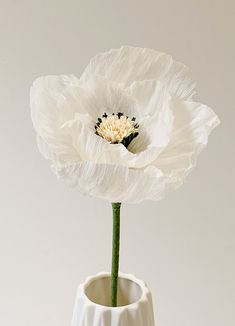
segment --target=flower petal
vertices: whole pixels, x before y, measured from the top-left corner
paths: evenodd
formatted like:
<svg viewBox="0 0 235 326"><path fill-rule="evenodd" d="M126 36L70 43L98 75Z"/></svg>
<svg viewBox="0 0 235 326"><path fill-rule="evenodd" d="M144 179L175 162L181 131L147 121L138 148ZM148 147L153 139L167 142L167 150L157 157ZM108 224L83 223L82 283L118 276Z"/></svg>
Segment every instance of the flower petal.
<svg viewBox="0 0 235 326"><path fill-rule="evenodd" d="M192 97L194 93L195 84L190 78L188 69L184 64L174 61L171 56L160 52L145 48L132 47L128 46L124 46L119 49L110 50L110 51L98 54L92 59L81 77L81 80L85 80L89 79L94 75L99 75L104 76L108 79L118 83L123 84L126 88L136 81L150 80L152 79L161 81L164 84L168 85L170 92L174 95L184 99L188 99Z"/></svg>
<svg viewBox="0 0 235 326"><path fill-rule="evenodd" d="M30 90L30 97L31 115L35 130L39 133L49 132L50 134L51 129L57 129L58 125L72 118L74 113L78 110L79 106L71 91L72 86L76 85L79 81L74 75L61 75L59 76L46 76L37 78L34 82ZM70 103L68 104L65 110L64 105L65 101Z"/></svg>
<svg viewBox="0 0 235 326"><path fill-rule="evenodd" d="M79 81L74 75L68 76L62 75L60 76L50 76L40 77L36 79L31 88L30 95L31 115L34 127L38 134L38 145L41 152L47 157L51 153L61 159L70 162L79 161L80 159L77 153L71 145L70 138L61 128L61 125L74 117L76 111L81 111L82 109L79 105L79 103L74 95L73 90Z"/></svg>
<svg viewBox="0 0 235 326"><path fill-rule="evenodd" d="M166 184L166 180L162 174L157 168L137 169L130 169L126 167L118 165L96 164L93 162L85 162L76 164L64 166L54 165L53 169L59 179L60 179L66 183L71 187L77 188L82 194L100 198L113 202L121 202L138 203L144 200L159 200L163 198L165 194Z"/></svg>
<svg viewBox="0 0 235 326"><path fill-rule="evenodd" d="M207 106L199 103L186 101L183 102L174 98L171 105L174 117L174 124L170 143L166 148L159 156L154 163L155 166L163 171L164 175L169 176L169 182L171 183L181 184L185 178L195 165L197 157L200 152L207 144L209 134L220 122L215 113Z"/></svg>
<svg viewBox="0 0 235 326"><path fill-rule="evenodd" d="M127 91L120 85L114 82L108 80L104 77L98 76L91 76L93 77L85 81L80 82L81 88L77 90L78 100L83 103L85 107L87 112L92 116L95 123L97 118L102 116L105 111L109 116L113 113L124 112L124 115L135 116L139 113L136 109L136 103Z"/></svg>
<svg viewBox="0 0 235 326"><path fill-rule="evenodd" d="M152 116L159 112L161 112L165 103L168 103L171 98L171 96L166 86L162 83L156 80L146 80L132 83L127 89L128 93L136 100L137 104L137 108L140 112L141 116Z"/></svg>
<svg viewBox="0 0 235 326"><path fill-rule="evenodd" d="M160 148L161 150L165 148L169 142L169 138L173 123L173 116L171 111L170 104L171 97L166 87L161 83L152 79L151 81L136 82L131 85L128 89L128 91L132 97L136 100L138 110L142 116L142 120L139 121L139 130L140 136L135 139L130 145L129 148L131 151L136 153L144 150L147 146Z"/></svg>

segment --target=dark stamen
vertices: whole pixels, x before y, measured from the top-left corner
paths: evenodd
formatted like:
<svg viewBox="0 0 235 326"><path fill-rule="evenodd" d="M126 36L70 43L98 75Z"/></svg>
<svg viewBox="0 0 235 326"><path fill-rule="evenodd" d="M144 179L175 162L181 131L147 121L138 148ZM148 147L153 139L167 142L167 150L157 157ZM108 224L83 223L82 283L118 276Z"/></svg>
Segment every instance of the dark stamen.
<svg viewBox="0 0 235 326"><path fill-rule="evenodd" d="M131 134L123 139L121 142L126 148L127 148L132 141L133 139L137 137L139 133L138 132L134 132L136 133Z"/></svg>
<svg viewBox="0 0 235 326"><path fill-rule="evenodd" d="M124 115L122 112L118 112L117 115L120 120L120 117Z"/></svg>

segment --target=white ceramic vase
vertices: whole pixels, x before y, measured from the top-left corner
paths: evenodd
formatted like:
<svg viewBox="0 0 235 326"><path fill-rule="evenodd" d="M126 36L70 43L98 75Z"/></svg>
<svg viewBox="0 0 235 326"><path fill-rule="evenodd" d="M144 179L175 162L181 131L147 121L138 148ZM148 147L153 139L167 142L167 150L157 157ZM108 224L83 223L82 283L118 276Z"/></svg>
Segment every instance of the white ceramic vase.
<svg viewBox="0 0 235 326"><path fill-rule="evenodd" d="M110 307L110 302L111 282L110 273L103 272L87 278L85 282L78 287L78 289L71 326L154 326L154 318L151 294L145 283L134 276L129 274L119 273L118 303L118 307Z"/></svg>

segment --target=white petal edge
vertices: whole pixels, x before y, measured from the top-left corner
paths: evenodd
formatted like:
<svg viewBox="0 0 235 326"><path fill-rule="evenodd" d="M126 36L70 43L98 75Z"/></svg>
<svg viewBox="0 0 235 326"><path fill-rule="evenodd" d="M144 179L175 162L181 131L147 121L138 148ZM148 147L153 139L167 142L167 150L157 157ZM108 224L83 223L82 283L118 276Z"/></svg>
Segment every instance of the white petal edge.
<svg viewBox="0 0 235 326"><path fill-rule="evenodd" d="M155 166L163 171L164 175L168 176L172 181L172 182L180 185L196 165L197 159L202 150L205 148L208 142L208 138L213 129L217 127L220 123L218 116L214 113L212 109L205 105L200 103L187 101L183 102L175 99L172 108L174 116L174 124L170 143L153 164Z"/></svg>
<svg viewBox="0 0 235 326"><path fill-rule="evenodd" d="M161 171L155 168L137 169L129 169L129 168L117 165L97 164L90 162L82 162L84 163L64 166L66 165L59 166L58 164L53 166L53 171L56 173L57 177L71 187L77 189L82 194L106 200L110 202L121 202L138 203L144 200L159 200L164 199L166 187L166 180L162 174Z"/></svg>
<svg viewBox="0 0 235 326"><path fill-rule="evenodd" d="M127 46L123 46L119 49L112 49L106 52L101 53L92 58L89 64L81 76L81 80L88 80L94 75L104 76L108 79L121 84L125 87L129 86L134 82L148 80L158 80L167 85L172 95L179 97L185 100L187 99L191 99L195 93L195 82L191 79L188 67L181 63L173 60L170 55L147 48L143 48Z"/></svg>

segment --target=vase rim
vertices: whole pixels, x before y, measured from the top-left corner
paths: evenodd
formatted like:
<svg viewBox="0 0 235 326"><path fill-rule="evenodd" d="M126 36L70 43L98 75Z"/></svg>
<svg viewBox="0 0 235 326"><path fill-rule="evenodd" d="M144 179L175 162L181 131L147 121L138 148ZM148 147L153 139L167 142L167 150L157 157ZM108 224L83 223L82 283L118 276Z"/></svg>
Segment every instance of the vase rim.
<svg viewBox="0 0 235 326"><path fill-rule="evenodd" d="M97 303L89 299L89 298L86 293L86 290L91 283L97 280L102 278L111 277L111 273L109 272L100 272L96 274L88 277L87 277L84 283L80 284L78 290L83 297L84 297L86 301L93 305L95 305L101 308L106 310L113 309L119 310L124 309L133 309L137 308L140 303L147 300L148 294L149 296L150 292L145 282L137 278L132 274L130 274L119 272L119 276L117 277L128 280L136 284L140 287L141 291L141 294L139 298L135 301L129 304L115 307L108 306Z"/></svg>

